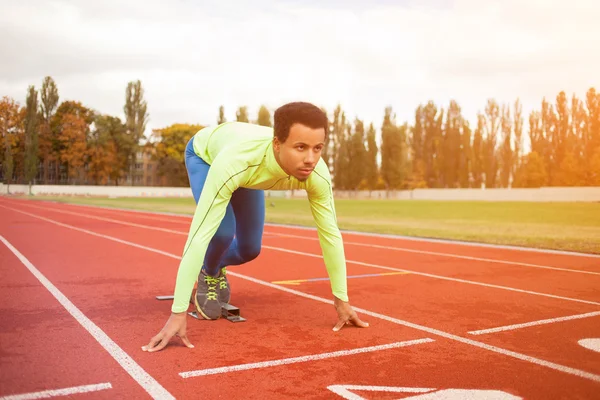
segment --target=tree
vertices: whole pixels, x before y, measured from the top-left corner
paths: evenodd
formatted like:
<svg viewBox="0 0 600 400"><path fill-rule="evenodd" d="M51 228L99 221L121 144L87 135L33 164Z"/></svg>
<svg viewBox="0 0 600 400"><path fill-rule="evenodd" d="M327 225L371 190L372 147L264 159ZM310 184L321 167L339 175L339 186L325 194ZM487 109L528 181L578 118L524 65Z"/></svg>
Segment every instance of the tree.
<svg viewBox="0 0 600 400"><path fill-rule="evenodd" d="M392 107L386 107L382 127L382 137L381 154L382 158L381 175L385 183L388 190L392 190L401 189L407 176L407 146L406 137L408 129L407 123L398 128L395 121L395 114L392 114Z"/></svg>
<svg viewBox="0 0 600 400"><path fill-rule="evenodd" d="M485 111L486 122L484 126L484 131L485 133L483 147L483 159L485 179L485 188L492 188L496 187L496 183L498 170L498 162L496 150L496 146L498 134L500 127L500 111L498 103L494 99L489 99Z"/></svg>
<svg viewBox="0 0 600 400"><path fill-rule="evenodd" d="M370 190L374 190L379 176L378 166L377 163L378 149L376 141L376 132L373 123L371 123L368 130L367 135L367 149L365 163L364 167L365 171L365 178L367 181L368 187Z"/></svg>
<svg viewBox="0 0 600 400"><path fill-rule="evenodd" d="M239 122L249 122L248 114L246 106L243 106L239 107L236 113L236 120Z"/></svg>
<svg viewBox="0 0 600 400"><path fill-rule="evenodd" d="M473 145L473 165L472 169L473 187L477 188L481 188L483 183L484 169L484 142L483 135L485 123L485 117L480 113L478 113L478 120L476 129L474 134Z"/></svg>
<svg viewBox="0 0 600 400"><path fill-rule="evenodd" d="M38 103L38 93L34 86L29 86L26 102L25 129L25 179L29 186L29 194L32 195L31 188L38 171L38 148L39 126Z"/></svg>
<svg viewBox="0 0 600 400"><path fill-rule="evenodd" d="M132 145L128 142L130 139L126 134L126 129L125 125L119 118L108 115L98 115L95 119L94 124L95 128L90 134L87 149L87 154L89 155L88 168L88 177L96 184L108 184L111 180L118 186L118 181L123 175L127 173L128 165L128 150Z"/></svg>
<svg viewBox="0 0 600 400"><path fill-rule="evenodd" d="M554 120L554 125L553 134L551 139L552 149L552 165L561 166L567 152L573 152L569 145L570 117L569 118L570 111L568 106L565 92L561 91L557 97L556 112L556 116ZM559 169L552 177L550 184L554 186L560 184L559 181L565 184L564 180L570 180L564 174L564 172ZM559 179L558 175L562 175Z"/></svg>
<svg viewBox="0 0 600 400"><path fill-rule="evenodd" d="M68 178L77 178L79 173L79 169L83 167L87 153L86 133L88 129L88 126L83 118L73 114L66 114L62 117L61 126L61 130L58 138L61 144L62 151L60 160L67 165Z"/></svg>
<svg viewBox="0 0 600 400"><path fill-rule="evenodd" d="M258 115L257 124L263 126L272 127L271 116L270 111L263 105L262 105L259 110Z"/></svg>
<svg viewBox="0 0 600 400"><path fill-rule="evenodd" d="M189 184L184 156L185 154L185 148L188 142L203 126L186 124L174 124L167 127L153 130L153 137L156 143L155 159L158 160L158 175L166 177L167 184L171 186L185 186Z"/></svg>
<svg viewBox="0 0 600 400"><path fill-rule="evenodd" d="M502 141L500 149L500 179L499 186L503 188L508 188L511 182L511 173L513 168L512 141L512 123L509 106L503 104L501 114L501 121Z"/></svg>
<svg viewBox="0 0 600 400"><path fill-rule="evenodd" d="M451 101L448 109L445 129L443 133L442 142L442 150L440 156L443 167L441 174L442 181L440 186L445 187L454 188L459 186L458 181L461 153L461 130L463 123L463 119L461 113L461 109L455 100Z"/></svg>
<svg viewBox="0 0 600 400"><path fill-rule="evenodd" d="M423 128L425 136L423 150L423 158L425 165L425 180L429 188L440 187L441 175L440 153L442 134L442 123L444 114L443 110L438 111L437 106L430 100L423 109L424 118L423 119Z"/></svg>
<svg viewBox="0 0 600 400"><path fill-rule="evenodd" d="M553 142L555 138L556 120L556 116L553 109L553 107L545 98L542 100L541 121L541 131L544 138L544 151L540 155L545 165L546 175L547 179L546 184L552 184L555 171L558 166L554 165L555 154Z"/></svg>
<svg viewBox="0 0 600 400"><path fill-rule="evenodd" d="M340 185L343 180L342 176L345 156L341 151L345 151L345 142L344 138L346 133L346 118L340 104L338 104L334 111L334 117L331 125L329 141L331 142L329 146L329 155L333 169L333 182L336 189L341 189Z"/></svg>
<svg viewBox="0 0 600 400"><path fill-rule="evenodd" d="M511 173L514 179L516 172L519 167L519 163L521 159L522 155L523 141L522 134L523 130L523 126L522 107L518 98L514 105L514 115L513 119L514 127L514 148L512 160L513 160Z"/></svg>
<svg viewBox="0 0 600 400"><path fill-rule="evenodd" d="M217 125L218 123L219 125L227 121L226 120L224 113L224 107L222 104L219 108L219 117L217 121Z"/></svg>
<svg viewBox="0 0 600 400"><path fill-rule="evenodd" d="M48 76L43 79L42 88L40 93L41 101L40 106L41 120L39 144L39 152L43 165L43 181L46 185L48 181L50 166L50 162L57 162L59 158L57 153L53 150L57 148L56 141L56 135L51 128L51 122L58 106L59 96L57 87L52 77Z"/></svg>
<svg viewBox="0 0 600 400"><path fill-rule="evenodd" d="M20 106L12 99L5 96L0 102L0 135L2 148L0 161L2 165L2 169L4 180L8 186L12 181L15 164L14 156L17 145L23 129L23 118L24 114L20 110Z"/></svg>
<svg viewBox="0 0 600 400"><path fill-rule="evenodd" d="M95 116L94 112L80 103L75 101L64 101L59 106L51 122L51 130L57 133L55 150L58 155L58 161L55 166L56 170L56 176L59 177L59 163L62 163L66 169L68 180L72 181L84 173L80 169L85 165L87 153L87 141L90 129L90 125L94 122Z"/></svg>
<svg viewBox="0 0 600 400"><path fill-rule="evenodd" d="M367 155L364 140L365 142L364 122L356 117L354 125L354 132L351 134L348 148L349 152L348 165L348 189L353 190L357 190L361 185L365 186L362 180L366 178L366 170L365 166Z"/></svg>
<svg viewBox="0 0 600 400"><path fill-rule="evenodd" d="M126 96L124 110L127 134L131 137L132 146L128 155L129 174L132 186L134 184L133 173L133 169L136 159L136 155L140 146L140 141L144 138L144 134L149 116L147 112L147 103L144 99L144 91L140 80L128 83L126 90Z"/></svg>
<svg viewBox="0 0 600 400"><path fill-rule="evenodd" d="M515 178L515 187L538 188L544 186L547 179L545 164L540 155L536 152L530 152L521 163Z"/></svg>
<svg viewBox="0 0 600 400"><path fill-rule="evenodd" d="M462 124L461 133L460 132L461 137L458 173L459 185L462 188L468 188L470 185L470 171L472 167L472 160L473 158L471 142L471 130L467 120L463 120Z"/></svg>
<svg viewBox="0 0 600 400"><path fill-rule="evenodd" d="M594 164L595 157L598 156L597 152L600 147L600 93L596 93L595 88L590 88L586 94L586 105L588 112L586 124L587 128L585 134L586 137L584 143L586 153L585 157L587 161L588 167L587 181L589 185L597 185L600 178L600 169L597 169L598 164Z"/></svg>

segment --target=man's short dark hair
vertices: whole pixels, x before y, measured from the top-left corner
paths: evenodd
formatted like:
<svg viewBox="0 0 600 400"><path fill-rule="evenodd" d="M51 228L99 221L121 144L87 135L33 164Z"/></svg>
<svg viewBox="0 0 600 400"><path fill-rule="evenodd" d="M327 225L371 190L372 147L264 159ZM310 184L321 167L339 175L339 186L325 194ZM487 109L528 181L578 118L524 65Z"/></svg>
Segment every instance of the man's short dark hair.
<svg viewBox="0 0 600 400"><path fill-rule="evenodd" d="M299 123L313 129L324 128L326 136L328 132L328 119L326 114L319 108L311 103L303 102L292 102L279 107L274 114L274 135L282 144L286 141L289 135L290 129L295 123Z"/></svg>

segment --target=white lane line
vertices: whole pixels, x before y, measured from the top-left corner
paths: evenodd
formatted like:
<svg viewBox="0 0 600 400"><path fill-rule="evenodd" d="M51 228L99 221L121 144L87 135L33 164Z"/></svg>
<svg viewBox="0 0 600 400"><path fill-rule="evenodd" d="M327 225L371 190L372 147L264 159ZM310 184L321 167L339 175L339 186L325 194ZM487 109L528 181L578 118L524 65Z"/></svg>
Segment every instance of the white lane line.
<svg viewBox="0 0 600 400"><path fill-rule="evenodd" d="M432 328L409 322L353 306L354 310L370 316L400 325L405 326L426 332L433 335L438 336L514 358L534 364L543 366L561 372L573 375L597 382L600 382L600 375L598 375L574 368L569 367L494 346ZM181 260L180 256L116 238L58 222L53 220L18 210L14 210L51 223L112 241L143 249L170 257L176 259ZM306 298L332 305L334 304L332 300L309 294L247 276L231 271L228 274L265 286Z"/></svg>
<svg viewBox="0 0 600 400"><path fill-rule="evenodd" d="M600 302L596 302L560 296L538 292L531 291L498 285L484 283L456 278L447 277L438 275L430 274L412 270L390 267L374 264L350 260L346 260L347 263L394 271L406 272L413 275L417 275L456 282L511 291L545 297L587 304L600 305ZM323 259L321 255L275 247L263 245L263 248L301 255Z"/></svg>
<svg viewBox="0 0 600 400"><path fill-rule="evenodd" d="M479 247L510 250L521 252L528 252L571 256L589 258L600 258L600 254L595 254L558 250L534 248L530 247L493 244L446 239L429 238L400 235L348 230L342 230L342 233L360 236L384 238L431 243L439 243L472 247ZM165 212L125 208L80 204L59 202L47 200L36 200L36 201L87 208L93 208L114 211L126 212L142 214L162 215L192 219L192 215L172 212ZM279 227L288 229L310 231L317 231L314 227L287 224L271 223L265 223L266 226ZM189 224L189 220L184 222ZM16 200L19 201L27 201L25 200ZM153 218L148 216L145 218Z"/></svg>
<svg viewBox="0 0 600 400"><path fill-rule="evenodd" d="M595 305L600 305L600 302L596 302L572 298L549 294L504 286L484 283L456 278L449 277L426 273L413 270L403 269L350 260L346 260L346 263L393 271L409 273L416 275L462 283L511 291L533 295L558 299L563 300ZM320 255L277 247L264 245L261 248L274 250L288 253L301 255L318 258L324 258ZM63 226L71 227L71 226L52 220L9 207L0 205L2 207L57 224ZM131 224L133 226L151 229L160 229L152 227L136 224ZM73 227L73 229L88 233L88 231L79 228ZM129 223L122 221L120 223L125 225L129 225ZM95 233L91 234L102 237L102 235ZM179 234L187 235L187 233L181 233Z"/></svg>
<svg viewBox="0 0 600 400"><path fill-rule="evenodd" d="M139 383L142 387L152 398L159 399L173 399L175 398L139 365L123 350L102 330L88 318L55 286L20 252L0 234L0 241L4 243L13 253L59 302L99 343L123 368L131 377Z"/></svg>
<svg viewBox="0 0 600 400"><path fill-rule="evenodd" d="M467 332L470 334L475 335L479 335L499 332L519 329L534 326L548 324L565 321L588 318L598 316L600 316L600 311L588 313L554 318L535 321L530 322L499 327Z"/></svg>
<svg viewBox="0 0 600 400"><path fill-rule="evenodd" d="M368 244L343 240L345 245L350 245L373 248L421 254L438 256L468 260L502 264L544 269L587 274L600 276L600 272L596 272L584 270L548 266L536 264L518 262L469 256L460 255L456 254L412 249L400 247ZM270 232L272 235L316 241L318 241L318 238L290 234L276 233Z"/></svg>
<svg viewBox="0 0 600 400"><path fill-rule="evenodd" d="M96 384L59 389L41 391L15 395L11 395L0 397L0 400L21 400L40 399L71 395L73 394L88 393L102 390L111 389L112 387L110 383L104 383L100 384Z"/></svg>
<svg viewBox="0 0 600 400"><path fill-rule="evenodd" d="M261 368L306 362L365 353L397 348L406 347L419 344L435 342L433 339L425 338L423 339L413 340L381 345L331 352L283 359L268 361L228 366L224 367L190 371L178 373L183 378L187 378L210 375Z"/></svg>

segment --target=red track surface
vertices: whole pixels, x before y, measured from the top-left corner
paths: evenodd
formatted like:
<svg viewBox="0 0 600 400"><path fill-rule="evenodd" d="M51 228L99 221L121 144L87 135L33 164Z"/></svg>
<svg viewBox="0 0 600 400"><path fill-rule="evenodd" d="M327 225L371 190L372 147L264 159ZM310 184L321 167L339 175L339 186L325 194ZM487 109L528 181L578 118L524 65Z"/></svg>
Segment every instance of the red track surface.
<svg viewBox="0 0 600 400"><path fill-rule="evenodd" d="M293 285L270 282L327 277L314 230L267 226L261 256L245 266L229 267L233 304L239 307L247 323L188 320L188 332L195 349L187 349L176 340L162 352L148 354L140 349L162 327L169 315L170 302L156 301L154 295L171 293L190 218L0 198L0 235L115 344L112 348L83 327L4 243L0 243L1 302L0 313L0 397L109 382L112 387L92 393L78 394L73 398L150 398L154 388L177 398L279 398L342 399L327 387L345 385L441 389L493 390L527 399L597 399L600 392L600 353L579 346L579 339L600 338L600 315L475 335L473 331L600 311L600 258L351 234L345 234L349 276L403 271L407 274L348 279L351 303L371 326L367 330L347 327L334 334L335 318L328 281L309 281ZM399 343L404 346L293 363L187 377L179 373L271 361ZM409 398L420 394L353 390L361 399ZM131 361L118 363L114 347ZM139 379L140 370L148 379Z"/></svg>

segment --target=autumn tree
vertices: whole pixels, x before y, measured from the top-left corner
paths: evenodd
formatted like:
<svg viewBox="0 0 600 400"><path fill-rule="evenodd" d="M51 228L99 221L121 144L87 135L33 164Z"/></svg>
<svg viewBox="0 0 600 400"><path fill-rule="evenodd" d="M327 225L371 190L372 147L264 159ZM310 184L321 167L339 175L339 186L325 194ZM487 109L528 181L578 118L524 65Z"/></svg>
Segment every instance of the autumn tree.
<svg viewBox="0 0 600 400"><path fill-rule="evenodd" d="M203 126L186 124L174 124L165 128L157 129L153 130L153 138L156 145L155 159L158 160L158 175L166 177L167 184L171 186L185 186L189 184L189 180L185 164L185 148L188 142Z"/></svg>
<svg viewBox="0 0 600 400"><path fill-rule="evenodd" d="M13 99L5 96L0 102L0 134L2 149L0 156L0 162L2 165L2 170L4 182L8 185L12 184L15 162L14 155L20 138L22 135L24 113L21 112L20 107Z"/></svg>

